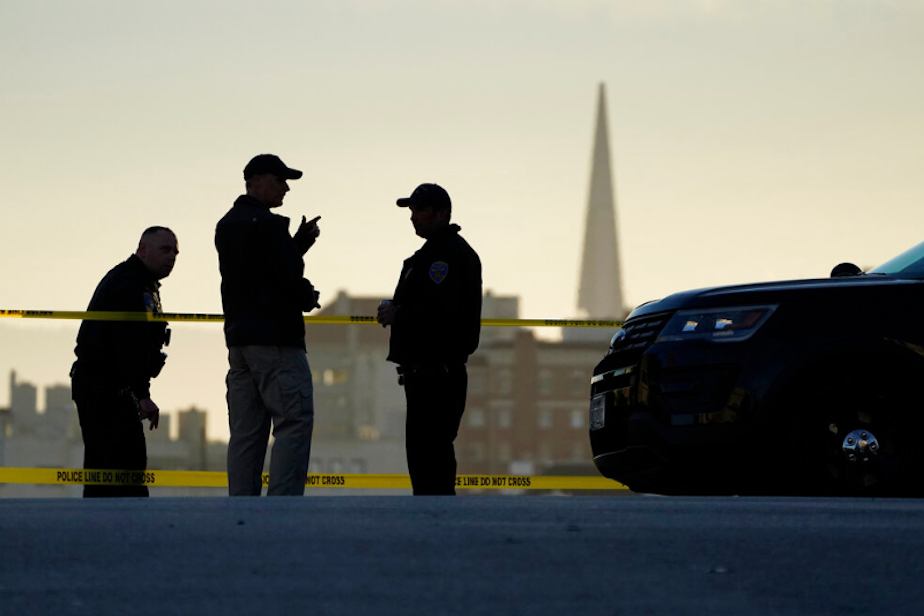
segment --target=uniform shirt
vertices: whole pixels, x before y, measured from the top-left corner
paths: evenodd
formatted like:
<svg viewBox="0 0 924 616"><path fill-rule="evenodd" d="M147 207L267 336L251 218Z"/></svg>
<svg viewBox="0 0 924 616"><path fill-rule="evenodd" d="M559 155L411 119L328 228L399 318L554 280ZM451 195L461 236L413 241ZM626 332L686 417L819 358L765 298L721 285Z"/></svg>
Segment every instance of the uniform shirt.
<svg viewBox="0 0 924 616"><path fill-rule="evenodd" d="M74 371L75 378L85 379L99 385L119 389L129 387L138 399L150 398L150 379L158 373L163 365L162 347L165 342L167 322L143 322L83 320L79 329L75 351L77 358ZM137 255L131 255L127 260L110 270L98 285L87 308L88 311L145 312L162 313L159 291L160 285Z"/></svg>
<svg viewBox="0 0 924 616"><path fill-rule="evenodd" d="M304 270L303 252L289 233L289 219L270 212L269 208L254 197L242 195L216 226L215 241L222 276L221 291L225 322L224 329L227 347L251 345L286 346L305 348L305 334L303 313L315 307L314 290L310 282L303 278Z"/></svg>
<svg viewBox="0 0 924 616"><path fill-rule="evenodd" d="M399 307L392 325L388 360L403 365L427 365L465 362L476 349L479 341L482 300L482 268L478 255L459 234L460 226L452 224L427 240L421 249L405 260L392 301Z"/></svg>

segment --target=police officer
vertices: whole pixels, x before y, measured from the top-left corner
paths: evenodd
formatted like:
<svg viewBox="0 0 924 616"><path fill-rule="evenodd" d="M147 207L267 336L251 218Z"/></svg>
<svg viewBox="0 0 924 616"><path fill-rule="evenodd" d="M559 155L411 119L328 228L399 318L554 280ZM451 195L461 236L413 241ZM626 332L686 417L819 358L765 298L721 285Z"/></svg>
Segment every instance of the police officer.
<svg viewBox="0 0 924 616"><path fill-rule="evenodd" d="M161 349L169 343L169 331L166 322L84 320L79 330L75 352L77 359L71 370L73 399L77 407L84 443L84 469L146 470L147 460L142 420L147 419L152 430L158 428L159 408L150 397L150 380L159 374L167 357ZM135 254L109 271L96 288L87 310L162 313L159 293L160 281L171 273L179 251L176 235L167 227L155 226L144 230ZM84 497L149 496L145 485L130 486L84 485Z"/></svg>
<svg viewBox="0 0 924 616"><path fill-rule="evenodd" d="M447 192L437 184L419 185L409 197L396 200L399 207L408 207L416 234L427 241L422 248L404 262L393 299L383 301L378 308L377 322L391 327L388 361L398 364L399 382L404 385L407 403L406 436L407 461L414 495L453 495L457 465L453 444L458 432L465 406L467 383L466 361L479 345L482 293L482 271L479 256L459 234L460 226L451 223L451 201Z"/></svg>

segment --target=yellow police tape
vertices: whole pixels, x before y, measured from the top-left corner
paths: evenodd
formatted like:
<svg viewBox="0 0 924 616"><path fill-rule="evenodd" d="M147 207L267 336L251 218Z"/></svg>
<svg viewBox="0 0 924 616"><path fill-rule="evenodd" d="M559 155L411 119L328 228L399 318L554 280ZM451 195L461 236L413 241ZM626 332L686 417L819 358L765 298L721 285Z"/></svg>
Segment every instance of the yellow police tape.
<svg viewBox="0 0 924 616"><path fill-rule="evenodd" d="M28 468L0 468L0 483L126 485L145 485L169 487L227 487L227 473L200 471L147 471ZM623 485L602 477L487 475L459 475L456 480L456 487L464 489L608 490L627 489ZM224 322L224 315L217 314L81 311L15 310L0 310L0 317L14 318L125 321ZM308 474L305 487L338 488L411 488L409 476L376 474ZM595 327L607 328L622 327L622 321L604 320L527 319L481 319L482 326ZM377 324L376 318L369 316L305 316L305 323L328 324ZM268 474L263 474L263 484L268 485Z"/></svg>
<svg viewBox="0 0 924 616"><path fill-rule="evenodd" d="M0 468L0 483L55 485L145 485L155 487L205 487L228 488L227 473L206 471L130 470L57 469L49 468ZM623 490L628 488L623 485L601 476L532 476L510 475L457 475L456 487L462 489L567 490ZM411 489L411 483L408 475L392 474L307 474L306 488ZM263 484L268 486L268 474L263 473Z"/></svg>
<svg viewBox="0 0 924 616"><path fill-rule="evenodd" d="M220 314L170 313L130 312L20 310L0 310L0 317L34 319L93 320L118 321L224 322L224 315ZM537 319L485 319L480 320L483 326L548 327L590 327L613 328L622 326L622 321L608 320ZM304 321L309 324L377 324L377 317L369 316L305 316Z"/></svg>

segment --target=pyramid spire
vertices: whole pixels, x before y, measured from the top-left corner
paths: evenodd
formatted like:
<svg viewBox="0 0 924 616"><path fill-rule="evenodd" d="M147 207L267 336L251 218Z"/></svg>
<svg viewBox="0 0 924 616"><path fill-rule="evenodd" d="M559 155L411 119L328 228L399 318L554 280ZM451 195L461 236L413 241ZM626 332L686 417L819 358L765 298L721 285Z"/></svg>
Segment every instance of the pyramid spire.
<svg viewBox="0 0 924 616"><path fill-rule="evenodd" d="M578 310L586 317L596 319L621 319L625 313L621 284L621 271L617 241L616 213L608 138L605 91L605 85L600 83L598 93L596 123L583 250L578 299Z"/></svg>

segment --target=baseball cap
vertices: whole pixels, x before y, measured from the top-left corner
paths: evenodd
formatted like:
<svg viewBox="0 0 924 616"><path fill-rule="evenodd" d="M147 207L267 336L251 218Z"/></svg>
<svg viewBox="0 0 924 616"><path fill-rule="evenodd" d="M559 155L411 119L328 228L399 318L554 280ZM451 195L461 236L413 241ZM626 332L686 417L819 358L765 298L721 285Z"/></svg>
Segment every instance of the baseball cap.
<svg viewBox="0 0 924 616"><path fill-rule="evenodd" d="M270 154L260 154L251 159L245 167L243 172L245 181L251 179L253 176L261 174L273 174L284 180L293 180L301 178L303 174L302 171L287 167L278 156Z"/></svg>
<svg viewBox="0 0 924 616"><path fill-rule="evenodd" d="M425 183L419 185L413 192L410 197L401 198L397 199L396 204L400 207L407 207L411 205L415 205L425 207L431 207L435 209L446 209L451 210L451 201L449 196L445 189L436 184L430 183Z"/></svg>

